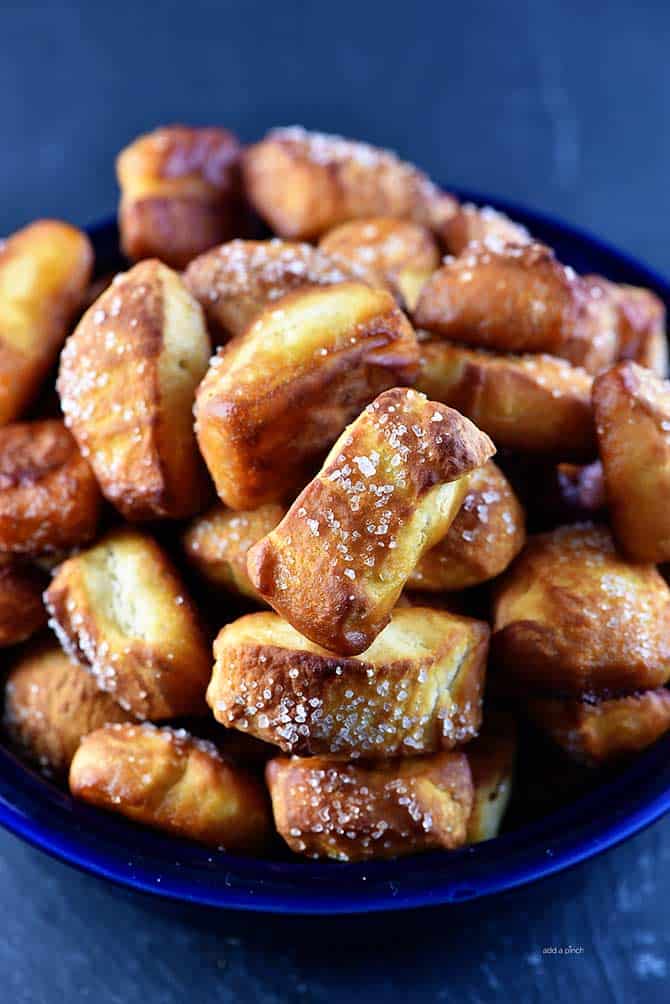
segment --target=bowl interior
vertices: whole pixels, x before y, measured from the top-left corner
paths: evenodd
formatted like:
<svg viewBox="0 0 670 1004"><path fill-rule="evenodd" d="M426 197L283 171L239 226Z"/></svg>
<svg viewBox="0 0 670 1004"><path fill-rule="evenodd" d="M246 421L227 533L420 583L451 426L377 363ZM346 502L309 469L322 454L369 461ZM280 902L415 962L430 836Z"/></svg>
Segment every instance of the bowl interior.
<svg viewBox="0 0 670 1004"><path fill-rule="evenodd" d="M0 824L45 851L80 868L137 889L207 905L282 912L328 913L391 909L466 900L507 889L560 870L618 843L670 809L670 734L640 756L624 771L567 807L487 843L449 853L437 853L363 865L251 859L210 850L161 835L79 803L21 763L10 751L0 746ZM558 258L581 272L598 272L616 281L651 287L670 306L670 286L652 270L580 230L518 206L475 193L458 192L462 198L493 205L524 223L536 237L554 247ZM118 235L113 218L88 228L95 246L100 274L119 267Z"/></svg>

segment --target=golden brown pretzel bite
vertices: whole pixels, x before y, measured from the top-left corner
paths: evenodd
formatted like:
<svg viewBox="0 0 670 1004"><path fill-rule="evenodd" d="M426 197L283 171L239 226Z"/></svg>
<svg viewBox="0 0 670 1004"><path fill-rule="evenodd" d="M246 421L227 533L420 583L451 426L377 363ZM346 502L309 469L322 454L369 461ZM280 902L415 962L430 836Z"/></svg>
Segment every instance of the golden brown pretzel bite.
<svg viewBox="0 0 670 1004"><path fill-rule="evenodd" d="M233 851L259 852L270 840L271 824L267 796L260 781L223 759L214 744L194 738L182 729L159 728L145 722L141 725L115 724L99 729L85 737L74 756L69 773L70 788L74 796L99 807L120 813L131 819L195 841Z"/></svg>
<svg viewBox="0 0 670 1004"><path fill-rule="evenodd" d="M194 438L192 411L196 388L206 371L211 348L201 309L176 273L157 261L145 261L119 277L85 314L62 352L58 388L66 422L92 466L105 496L130 520L183 517L197 511L205 496L205 476Z"/></svg>
<svg viewBox="0 0 670 1004"><path fill-rule="evenodd" d="M0 245L0 426L17 419L36 394L42 381L57 357L70 325L84 298L93 267L93 250L87 235L73 226L53 220L40 220L18 231Z"/></svg>
<svg viewBox="0 0 670 1004"><path fill-rule="evenodd" d="M46 552L60 552L88 542L96 532L101 500L100 490L88 462L82 456L71 434L59 419L17 423L0 428L0 551L37 556Z"/></svg>
<svg viewBox="0 0 670 1004"><path fill-rule="evenodd" d="M41 598L49 577L39 569L7 555L0 555L0 647L12 646L30 637L47 623L47 613Z"/></svg>
<svg viewBox="0 0 670 1004"><path fill-rule="evenodd" d="M322 455L350 420L383 389L413 381L418 363L418 346L412 328L389 292L353 282L322 288L302 290L286 295L278 305L266 309L244 334L227 345L213 361L198 391L195 414L197 439L221 499L233 509L248 509L294 496L312 474Z"/></svg>
<svg viewBox="0 0 670 1004"><path fill-rule="evenodd" d="M441 341L421 342L421 368L416 387L433 399L450 405L469 417L499 445L525 453L547 454L561 457L590 458L596 451L595 434L591 406L592 378L581 368L571 366L567 361L546 355L510 356L475 350Z"/></svg>
<svg viewBox="0 0 670 1004"><path fill-rule="evenodd" d="M119 154L116 164L121 194L119 222L123 252L132 260L156 257L177 269L185 267L192 258L211 247L237 235L243 222L243 213L239 164L241 148L236 136L222 128L194 128L175 125L161 128L137 138Z"/></svg>
<svg viewBox="0 0 670 1004"><path fill-rule="evenodd" d="M232 592L260 601L263 599L250 581L247 570L247 555L250 548L278 525L286 510L284 506L269 503L253 510L245 511L228 510L218 504L206 513L194 519L184 535L183 546L187 557L203 578L214 585L221 586Z"/></svg>
<svg viewBox="0 0 670 1004"><path fill-rule="evenodd" d="M442 753L392 762L345 764L327 756L299 759L276 758L267 764L266 777L272 800L275 824L280 834L293 851L315 858L323 857L346 861L386 858L437 848L454 849L465 844L468 818L473 804L472 780L466 756L458 753Z"/></svg>
<svg viewBox="0 0 670 1004"><path fill-rule="evenodd" d="M618 343L617 359L634 361L653 371L662 379L668 375L668 347L666 333L666 314L663 302L650 290L623 284L619 285L596 275L584 276L593 295L600 296L611 304L616 312Z"/></svg>
<svg viewBox="0 0 670 1004"><path fill-rule="evenodd" d="M406 218L438 230L456 209L458 204L454 197L440 190L416 167L400 160L391 152L338 136L306 131L298 126L271 130L264 139L246 150L243 159L243 174L247 196L259 214L278 235L293 239L312 239L349 220L375 216Z"/></svg>
<svg viewBox="0 0 670 1004"><path fill-rule="evenodd" d="M440 264L440 254L435 238L427 228L411 221L391 218L379 217L352 221L342 224L330 231L320 240L319 247L338 261L343 261L355 268L372 269L391 290L399 296L409 309L413 309L417 302L420 290L427 279Z"/></svg>
<svg viewBox="0 0 670 1004"><path fill-rule="evenodd" d="M619 544L633 559L658 563L670 560L670 383L658 379L652 372L628 361L620 364L598 377L593 386L593 403L612 523Z"/></svg>
<svg viewBox="0 0 670 1004"><path fill-rule="evenodd" d="M521 549L525 540L525 527L524 512L510 484L493 461L488 461L484 466L472 472L464 501L446 536L421 558L408 579L407 588L424 591L460 590L494 578L506 568Z"/></svg>
<svg viewBox="0 0 670 1004"><path fill-rule="evenodd" d="M123 710L111 695L99 689L95 680L85 668L69 659L56 643L33 646L9 671L5 691L4 724L11 738L24 755L39 766L46 773L66 775L73 757L83 737L90 732L108 723L129 721L129 713Z"/></svg>
<svg viewBox="0 0 670 1004"><path fill-rule="evenodd" d="M328 286L347 281L362 281L374 286L383 284L382 280L367 268L355 267L344 261L337 261L312 245L275 239L266 241L234 240L211 250L192 261L184 275L185 284L203 307L210 332L217 342L225 342L232 336L242 334L267 306L271 306L288 293L300 288L312 286Z"/></svg>
<svg viewBox="0 0 670 1004"><path fill-rule="evenodd" d="M448 260L424 285L414 315L415 324L445 338L498 352L549 353L595 373L615 361L617 348L616 312L608 299L594 294L588 283L558 262L549 248L535 243L523 245L471 244L460 257Z"/></svg>
<svg viewBox="0 0 670 1004"><path fill-rule="evenodd" d="M495 663L505 672L507 679L527 693L580 694L606 694L611 691L630 691L659 687L670 678L670 589L653 565L631 564L618 555L608 529L583 523L530 538L522 554L501 581L495 601L493 649Z"/></svg>
<svg viewBox="0 0 670 1004"><path fill-rule="evenodd" d="M559 746L574 759L595 765L628 757L641 751L653 743L670 728L670 692L664 687L605 700L579 699L532 698L524 704L524 710L528 717Z"/></svg>
<svg viewBox="0 0 670 1004"><path fill-rule="evenodd" d="M459 255L473 242L487 243L494 247L507 243L522 245L531 241L528 231L520 224L513 221L503 214L488 206L480 207L470 204L462 204L454 214L446 221L441 234L444 243L451 254Z"/></svg>
<svg viewBox="0 0 670 1004"><path fill-rule="evenodd" d="M274 613L266 612L248 615L223 628L214 644L215 666L206 697L217 720L279 746L285 753L333 753L342 756L394 756L449 749L476 736L481 718L481 703L489 634L488 626L483 622L424 607L396 607L391 622L362 656L340 658L307 640Z"/></svg>
<svg viewBox="0 0 670 1004"><path fill-rule="evenodd" d="M211 663L207 642L201 630L196 613L168 559L152 539L134 530L122 529L109 534L93 547L64 562L58 570L45 596L53 627L67 651L84 663L96 679L101 688L111 693L120 704L139 718L161 719L202 712Z"/></svg>
<svg viewBox="0 0 670 1004"><path fill-rule="evenodd" d="M511 714L488 710L485 717L482 733L464 749L471 770L474 788L474 804L468 823L467 843L475 843L491 839L497 836L511 796L517 745L517 731L515 719Z"/></svg>
<svg viewBox="0 0 670 1004"><path fill-rule="evenodd" d="M277 528L249 551L248 570L252 583L274 608L305 636L333 652L353 654L365 651L389 620L391 611L419 559L446 534L460 507L468 487L467 475L496 452L491 441L459 413L434 403L415 391L396 388L380 395L337 440L318 475L303 490Z"/></svg>

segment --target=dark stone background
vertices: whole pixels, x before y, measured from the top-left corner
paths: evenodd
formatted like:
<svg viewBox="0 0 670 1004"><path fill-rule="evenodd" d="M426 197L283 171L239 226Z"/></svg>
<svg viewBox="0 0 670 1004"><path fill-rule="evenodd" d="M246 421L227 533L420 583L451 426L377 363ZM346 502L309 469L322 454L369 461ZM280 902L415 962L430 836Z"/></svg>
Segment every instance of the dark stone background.
<svg viewBox="0 0 670 1004"><path fill-rule="evenodd" d="M577 0L472 2L464 7L437 0L400 3L211 2L103 3L0 3L0 234L35 217L54 214L84 224L115 208L114 153L135 134L162 122L223 123L250 140L272 125L297 122L394 147L442 180L511 197L578 222L670 274L668 183L670 140L666 111L670 81L670 6L666 3ZM670 893L670 821L665 821L604 857L541 884L479 904L383 917L302 920L206 912L142 899L75 872L0 833L0 1000L22 1004L137 1004L312 1001L579 1002L667 1002L668 928L665 909ZM568 957L542 955L543 946L583 945L584 953Z"/></svg>

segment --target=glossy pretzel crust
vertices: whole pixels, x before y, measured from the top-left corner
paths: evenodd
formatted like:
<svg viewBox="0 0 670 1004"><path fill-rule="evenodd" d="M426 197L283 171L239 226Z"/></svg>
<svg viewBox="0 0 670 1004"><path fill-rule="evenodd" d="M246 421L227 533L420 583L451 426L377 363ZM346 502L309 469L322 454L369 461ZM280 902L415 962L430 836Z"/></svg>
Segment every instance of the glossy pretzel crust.
<svg viewBox="0 0 670 1004"><path fill-rule="evenodd" d="M182 269L195 256L239 233L244 223L239 165L241 148L235 136L227 130L218 128L193 128L175 125L161 128L139 137L119 154L116 165L121 194L119 222L123 252L132 260L156 257L176 269Z"/></svg>
<svg viewBox="0 0 670 1004"><path fill-rule="evenodd" d="M416 167L400 160L391 152L338 136L306 131L299 127L273 129L264 139L246 149L243 160L243 175L247 196L258 213L280 237L312 240L348 220L382 216L409 219L438 231L459 205L453 197L441 191Z"/></svg>
<svg viewBox="0 0 670 1004"><path fill-rule="evenodd" d="M342 260L335 261L331 256L308 244L279 240L254 241L237 239L211 250L192 261L184 274L184 281L204 310L209 331L215 341L221 343L244 332L266 307L276 304L286 294L305 287L329 286L348 281L360 281L379 286L378 277L362 265L356 267Z"/></svg>
<svg viewBox="0 0 670 1004"><path fill-rule="evenodd" d="M483 622L424 607L397 607L391 622L364 655L341 659L307 640L274 613L249 614L223 628L214 644L215 664L206 699L218 721L277 745L285 752L304 754L332 753L341 756L399 756L450 749L478 734L489 630Z"/></svg>
<svg viewBox="0 0 670 1004"><path fill-rule="evenodd" d="M414 315L416 325L453 341L500 352L527 353L545 353L561 357L594 373L616 360L617 344L616 312L606 298L594 296L588 283L557 261L549 248L536 243L521 245L489 243L469 245L460 257L447 260L423 287Z"/></svg>
<svg viewBox="0 0 670 1004"><path fill-rule="evenodd" d="M5 690L4 724L11 739L24 755L47 773L60 777L67 774L72 759L84 735L108 723L129 721L129 715L109 694L99 689L96 681L86 669L71 660L57 644L49 643L33 647L20 657L9 672Z"/></svg>
<svg viewBox="0 0 670 1004"><path fill-rule="evenodd" d="M222 587L231 592L262 602L264 600L250 581L247 570L247 554L251 547L277 526L286 511L284 507L273 503L269 503L253 510L245 511L228 510L219 504L192 522L184 535L183 546L187 559L203 578L213 585Z"/></svg>
<svg viewBox="0 0 670 1004"><path fill-rule="evenodd" d="M435 239L429 229L411 221L382 217L374 217L344 223L330 231L320 240L319 247L339 262L344 262L354 268L372 270L379 278L379 283L386 286L400 298L401 302L411 310L416 304L422 286L440 263L439 249Z"/></svg>
<svg viewBox="0 0 670 1004"><path fill-rule="evenodd" d="M271 794L276 828L292 850L313 858L329 858L341 861L358 861L390 857L438 848L452 850L464 844L473 800L472 780L466 757L458 753L443 753L388 763L346 764L329 757L274 759L266 767L266 778Z"/></svg>
<svg viewBox="0 0 670 1004"><path fill-rule="evenodd" d="M92 466L105 496L130 520L185 517L198 510L205 496L206 480L194 438L192 411L196 388L206 371L211 349L200 306L190 294L177 274L157 261L145 261L119 277L86 313L63 351L57 385L66 422Z"/></svg>
<svg viewBox="0 0 670 1004"><path fill-rule="evenodd" d="M442 230L442 239L448 251L453 255L460 255L471 243L483 243L494 248L508 243L519 245L530 243L531 239L525 227L490 207L480 207L470 204L462 204L457 211L446 222Z"/></svg>
<svg viewBox="0 0 670 1004"><path fill-rule="evenodd" d="M392 389L379 396L339 438L316 477L297 498L278 527L249 551L248 570L252 582L273 607L305 636L333 652L351 655L365 651L388 622L392 609L420 557L446 534L460 507L468 487L467 474L484 464L495 451L491 441L463 416L411 390Z"/></svg>
<svg viewBox="0 0 670 1004"><path fill-rule="evenodd" d="M620 364L597 378L593 388L593 403L612 525L619 544L633 559L658 563L670 561L670 383L659 379L650 371L630 362Z"/></svg>
<svg viewBox="0 0 670 1004"><path fill-rule="evenodd" d="M104 689L137 718L157 720L203 712L205 691L211 664L207 641L202 632L196 612L166 556L151 538L134 530L122 529L109 534L91 548L64 562L58 570L45 596L52 624L66 650L85 665Z"/></svg>
<svg viewBox="0 0 670 1004"><path fill-rule="evenodd" d="M87 543L94 535L97 527L101 501L100 491L89 463L83 458L73 437L60 420L51 419L41 421L16 423L0 428L0 551L35 556L50 552L60 552Z"/></svg>
<svg viewBox="0 0 670 1004"><path fill-rule="evenodd" d="M440 401L462 412L493 438L496 445L524 453L547 454L561 458L590 459L596 451L595 433L591 405L592 378L581 368L572 366L565 360L546 355L501 355L471 349L446 342L432 340L421 344L421 370L415 386L434 400Z"/></svg>
<svg viewBox="0 0 670 1004"><path fill-rule="evenodd" d="M91 276L94 258L92 246L86 234L74 227L56 220L40 220L18 231L0 245L0 426L19 418L36 395L44 378L56 360L69 328L84 299Z"/></svg>
<svg viewBox="0 0 670 1004"><path fill-rule="evenodd" d="M617 554L608 529L582 523L530 538L523 552L501 581L494 604L493 660L509 681L524 694L600 694L660 687L670 678L670 590L654 565L632 564Z"/></svg>
<svg viewBox="0 0 670 1004"><path fill-rule="evenodd" d="M133 820L203 844L238 852L260 852L269 843L271 825L267 796L260 782L223 758L213 744L193 738L182 729L158 728L147 723L141 725L121 724L111 725L91 733L83 740L72 761L69 777L70 788L74 796L101 808L120 813Z"/></svg>
<svg viewBox="0 0 670 1004"><path fill-rule="evenodd" d="M629 757L641 751L653 743L670 728L670 692L665 687L633 694L604 700L533 698L524 705L524 711L534 724L575 760L596 765Z"/></svg>
<svg viewBox="0 0 670 1004"><path fill-rule="evenodd" d="M234 509L247 509L295 497L342 429L380 392L391 386L413 382L418 364L418 347L413 329L388 292L352 282L329 287L296 291L283 298L280 304L267 308L245 333L220 349L199 389L196 404L196 436L222 502Z"/></svg>
<svg viewBox="0 0 670 1004"><path fill-rule="evenodd" d="M472 472L463 503L446 536L420 559L407 581L407 589L432 592L455 591L479 584L495 577L504 571L521 549L525 541L525 519L523 510L510 484L493 461L488 461L484 466Z"/></svg>

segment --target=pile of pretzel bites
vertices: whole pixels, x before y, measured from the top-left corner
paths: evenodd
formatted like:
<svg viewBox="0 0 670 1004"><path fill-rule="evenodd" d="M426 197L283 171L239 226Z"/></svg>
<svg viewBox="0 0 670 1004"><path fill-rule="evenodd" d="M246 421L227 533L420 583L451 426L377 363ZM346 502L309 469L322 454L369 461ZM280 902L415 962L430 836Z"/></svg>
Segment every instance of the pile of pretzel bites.
<svg viewBox="0 0 670 1004"><path fill-rule="evenodd" d="M0 640L6 655L4 730L14 749L82 800L188 839L242 853L271 854L278 834L295 853L347 861L457 847L496 836L512 792L520 722L581 773L624 760L654 742L670 725L670 590L658 566L670 560L670 415L664 306L652 292L577 274L518 224L491 209L462 204L389 151L299 128L277 129L246 149L225 129L173 126L140 137L118 155L120 239L129 270L113 276L98 276L88 236L67 223L37 220L0 246Z"/></svg>

